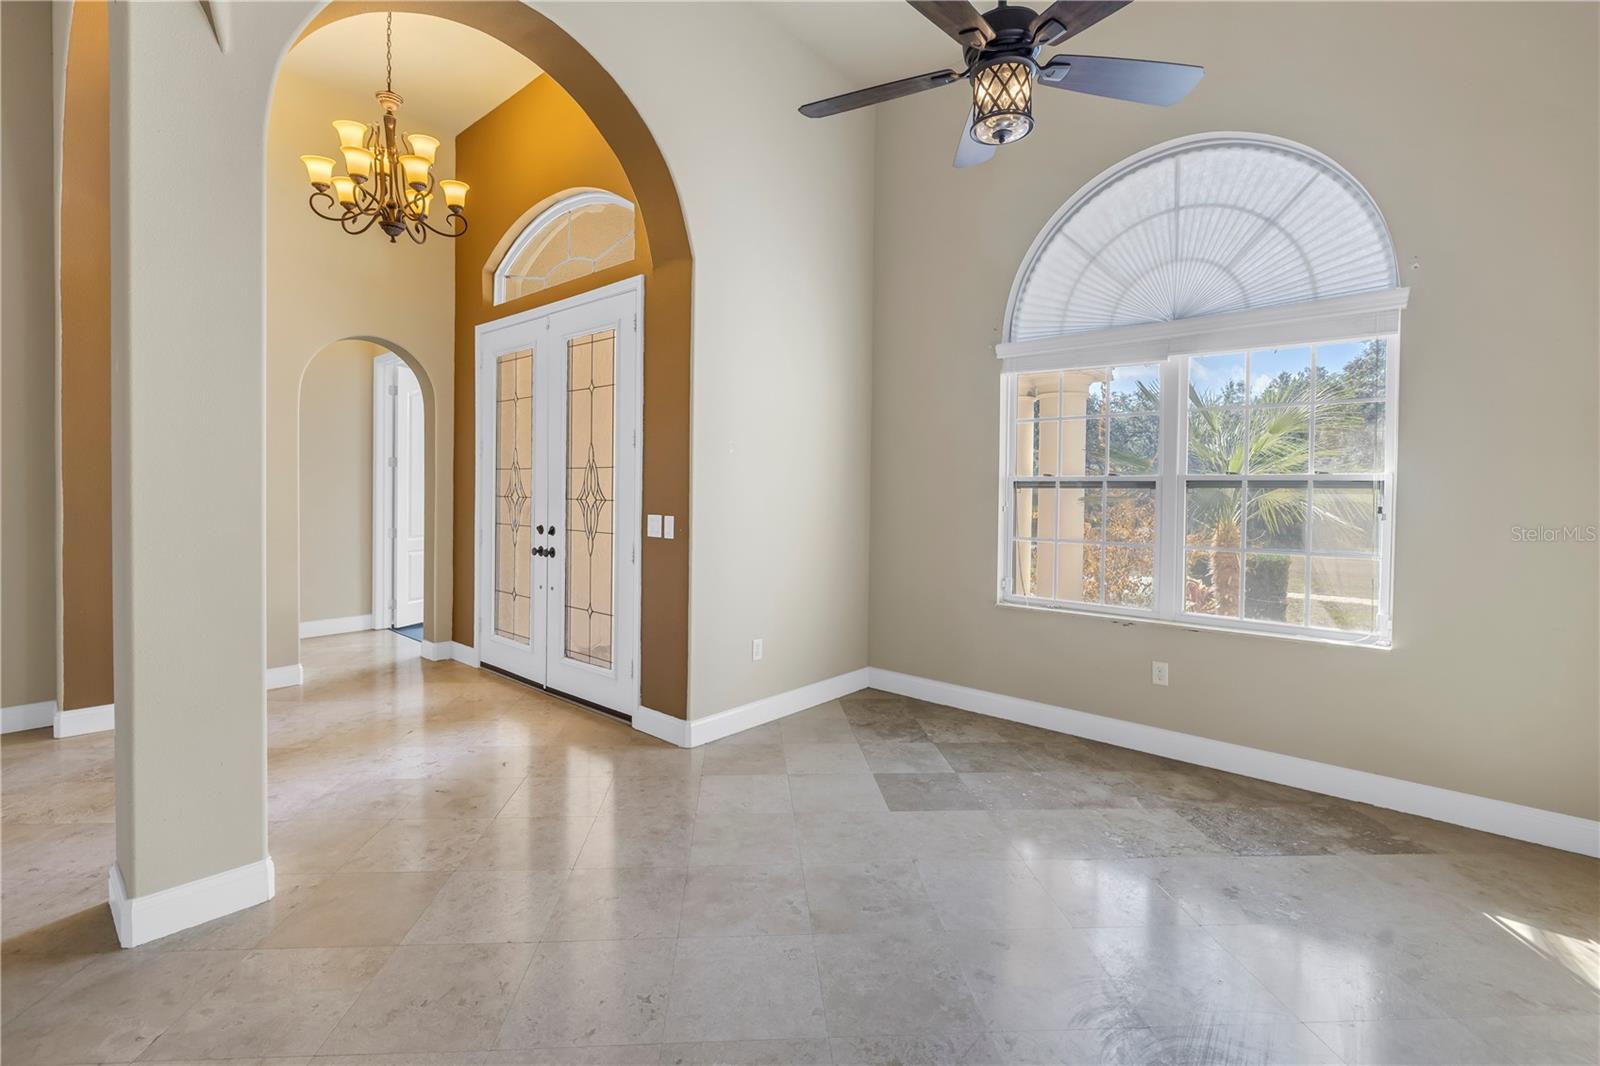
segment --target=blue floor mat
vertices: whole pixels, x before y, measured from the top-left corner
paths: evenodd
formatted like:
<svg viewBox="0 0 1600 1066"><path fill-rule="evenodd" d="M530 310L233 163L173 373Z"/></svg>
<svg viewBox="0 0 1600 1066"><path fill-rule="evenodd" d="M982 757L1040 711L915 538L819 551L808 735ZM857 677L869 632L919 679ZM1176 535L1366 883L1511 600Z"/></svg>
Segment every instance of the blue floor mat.
<svg viewBox="0 0 1600 1066"><path fill-rule="evenodd" d="M403 627L394 627L392 631L400 635L415 641L421 642L423 638L423 625L420 623Z"/></svg>

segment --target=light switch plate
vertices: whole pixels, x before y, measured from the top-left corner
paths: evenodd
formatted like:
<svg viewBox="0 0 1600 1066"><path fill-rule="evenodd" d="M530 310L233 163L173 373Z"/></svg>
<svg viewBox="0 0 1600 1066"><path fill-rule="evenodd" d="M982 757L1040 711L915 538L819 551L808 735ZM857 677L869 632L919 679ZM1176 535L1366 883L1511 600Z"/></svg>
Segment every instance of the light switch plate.
<svg viewBox="0 0 1600 1066"><path fill-rule="evenodd" d="M646 536L652 538L660 538L662 535L662 516L658 514L647 514L647 527Z"/></svg>
<svg viewBox="0 0 1600 1066"><path fill-rule="evenodd" d="M663 535L665 539L674 539L675 535L675 516L671 515L662 515L663 525Z"/></svg>
<svg viewBox="0 0 1600 1066"><path fill-rule="evenodd" d="M1152 683L1159 686L1167 686L1169 683L1169 674L1168 663L1163 661L1152 661Z"/></svg>

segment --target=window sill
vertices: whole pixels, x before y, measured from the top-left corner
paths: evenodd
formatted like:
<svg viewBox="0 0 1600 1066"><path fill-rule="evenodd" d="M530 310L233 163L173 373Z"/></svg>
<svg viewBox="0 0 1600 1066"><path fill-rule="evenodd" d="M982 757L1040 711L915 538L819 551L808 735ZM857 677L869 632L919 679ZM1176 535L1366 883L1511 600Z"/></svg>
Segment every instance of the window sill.
<svg viewBox="0 0 1600 1066"><path fill-rule="evenodd" d="M1109 622L1123 626L1153 626L1199 633L1218 633L1300 643L1387 652L1393 649L1392 640L1381 643L1377 637L1344 638L1301 632L1281 632L1230 625L1153 617L1145 615L1080 607L1058 606L1001 598L997 602L998 607L1031 612L1083 618L1088 620Z"/></svg>

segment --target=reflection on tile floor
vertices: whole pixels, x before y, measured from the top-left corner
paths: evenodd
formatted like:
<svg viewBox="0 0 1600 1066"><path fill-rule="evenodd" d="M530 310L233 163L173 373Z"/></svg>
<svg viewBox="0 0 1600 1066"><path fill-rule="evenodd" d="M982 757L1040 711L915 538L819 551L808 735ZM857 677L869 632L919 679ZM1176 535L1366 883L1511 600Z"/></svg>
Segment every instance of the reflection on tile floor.
<svg viewBox="0 0 1600 1066"><path fill-rule="evenodd" d="M42 731L6 736L0 746L3 883L3 1055L6 1066L141 1061L315 1063L1595 1063L1600 1056L1600 863L1562 853L867 690L695 751L682 751L486 672L420 660L416 643L376 632L305 641L307 685L269 695L271 848L280 878L273 902L132 951L118 951L104 897L114 847L110 734L55 741Z"/></svg>

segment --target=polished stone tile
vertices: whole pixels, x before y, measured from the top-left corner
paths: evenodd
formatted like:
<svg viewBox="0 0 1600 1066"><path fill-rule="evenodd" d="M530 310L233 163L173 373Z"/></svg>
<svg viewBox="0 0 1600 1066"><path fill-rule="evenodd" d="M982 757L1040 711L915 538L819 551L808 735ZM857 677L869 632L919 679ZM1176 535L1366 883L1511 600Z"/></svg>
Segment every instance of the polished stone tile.
<svg viewBox="0 0 1600 1066"><path fill-rule="evenodd" d="M124 952L95 959L7 1024L0 1036L0 1050L6 1063L47 1064L131 1062L148 1050L157 1037L209 990L217 986L244 959L244 952L187 952L143 953Z"/></svg>
<svg viewBox="0 0 1600 1066"><path fill-rule="evenodd" d="M552 1046L658 1043L664 1031L672 973L675 942L671 940L635 940L627 941L574 941L540 946L501 1028L498 1047L509 1048Z"/></svg>
<svg viewBox="0 0 1600 1066"><path fill-rule="evenodd" d="M785 743L784 750L787 772L792 775L809 774L866 773L868 769L861 747L852 740L842 741Z"/></svg>
<svg viewBox="0 0 1600 1066"><path fill-rule="evenodd" d="M392 948L305 948L252 951L219 983L164 1032L142 1056L143 1062L313 1055L388 958Z"/></svg>
<svg viewBox="0 0 1600 1066"><path fill-rule="evenodd" d="M461 864L488 826L488 821L457 819L393 820L374 835L340 868L341 872L439 871L452 870Z"/></svg>
<svg viewBox="0 0 1600 1066"><path fill-rule="evenodd" d="M859 811L888 811L885 800L874 776L869 774L814 774L789 777L789 789L792 806L796 813Z"/></svg>
<svg viewBox="0 0 1600 1066"><path fill-rule="evenodd" d="M614 1066L661 1061L1046 1063L1327 1062L1335 1050L1378 1061L1593 1062L1600 994L1600 864L1586 858L870 690L688 752L586 710L457 663L422 663L414 643L374 632L305 641L306 685L268 695L270 842L279 872L274 900L127 953L118 950L104 897L115 832L106 821L114 737L0 737L0 973L5 1063L190 1055L237 1065L297 1066L341 1003L366 1003L345 1016L357 1055L328 1040L314 1061L359 1066L455 1066L526 1063ZM828 1035L777 1037L799 1023L778 986L805 988L800 965L763 955L781 944L809 945ZM875 774L934 775L902 791L896 806L927 807L952 782L982 810L890 809ZM502 981L475 952L525 952L528 969ZM379 984L330 961L371 957L397 967ZM408 823L448 823L481 833L459 858L450 833ZM701 1005L677 1001L673 965L681 954ZM455 864L454 871L379 868Z"/></svg>
<svg viewBox="0 0 1600 1066"><path fill-rule="evenodd" d="M705 776L726 775L775 774L786 774L786 764L781 743L725 745L725 742L718 742L706 747L702 768Z"/></svg>
<svg viewBox="0 0 1600 1066"><path fill-rule="evenodd" d="M727 813L792 813L789 779L782 771L777 773L745 774L730 774L702 777L697 810L700 815Z"/></svg>
<svg viewBox="0 0 1600 1066"><path fill-rule="evenodd" d="M1270 991L1201 928L1170 926L1082 930L1077 932L1145 1023L1153 1027L1185 1027L1209 1021L1241 1021L1294 1020L1288 1010Z"/></svg>
<svg viewBox="0 0 1600 1066"><path fill-rule="evenodd" d="M951 935L946 942L959 964L967 986L990 1028L1016 1030L1114 1029L1140 1026L1141 1021L1126 997L1082 939L1067 930L1034 929L1001 931L969 931Z"/></svg>
<svg viewBox="0 0 1600 1066"><path fill-rule="evenodd" d="M682 868L654 867L576 869L565 881L543 938L550 940L611 940L641 938L671 938L677 936L688 872Z"/></svg>
<svg viewBox="0 0 1600 1066"><path fill-rule="evenodd" d="M699 867L691 870L682 897L682 911L678 934L683 937L752 936L781 936L809 934L812 928L804 875L798 865L760 866Z"/></svg>
<svg viewBox="0 0 1600 1066"><path fill-rule="evenodd" d="M723 866L745 864L767 865L796 864L801 860L794 818L792 814L726 813L700 815L695 823L689 861L691 866Z"/></svg>
<svg viewBox="0 0 1600 1066"><path fill-rule="evenodd" d="M920 933L816 935L812 940L819 966L829 1035L864 1036L887 1034L921 1034L940 1031L982 1030L985 1022L963 979L960 961L938 936Z"/></svg>
<svg viewBox="0 0 1600 1066"><path fill-rule="evenodd" d="M910 861L837 865L806 865L804 874L812 931L821 934L844 933L901 932L913 935L941 929L938 916L915 864Z"/></svg>
<svg viewBox="0 0 1600 1066"><path fill-rule="evenodd" d="M332 873L343 865L388 824L386 820L359 820L328 818L301 818L270 822L268 844L276 872L280 874L307 873Z"/></svg>
<svg viewBox="0 0 1600 1066"><path fill-rule="evenodd" d="M1533 1017L1470 1017L1459 1019L1469 1032L1489 1046L1507 1066L1589 1066L1600 1061L1600 1015L1544 1015Z"/></svg>
<svg viewBox="0 0 1600 1066"><path fill-rule="evenodd" d="M937 746L930 742L888 742L863 740L859 745L869 769L874 773L947 773L953 771Z"/></svg>
<svg viewBox="0 0 1600 1066"><path fill-rule="evenodd" d="M669 1044L661 1049L660 1063L670 1066L832 1066L833 1061L827 1039L766 1040Z"/></svg>
<svg viewBox="0 0 1600 1066"><path fill-rule="evenodd" d="M399 945L450 875L436 871L404 873L344 873L329 875L305 891L304 897L260 943L260 947L321 947Z"/></svg>
<svg viewBox="0 0 1600 1066"><path fill-rule="evenodd" d="M574 865L593 827L599 823L597 819L587 816L549 816L532 818L512 817L501 815L486 827L459 864L460 869L516 871L565 871Z"/></svg>
<svg viewBox="0 0 1600 1066"><path fill-rule="evenodd" d="M542 777L528 776L498 812L498 818L590 817L598 813L612 785L611 777L580 777L564 776Z"/></svg>
<svg viewBox="0 0 1600 1066"><path fill-rule="evenodd" d="M948 930L1012 930L1066 928L1069 923L1027 865L1021 862L977 862L927 859L919 862L917 867L929 897L943 927Z"/></svg>
<svg viewBox="0 0 1600 1066"><path fill-rule="evenodd" d="M875 774L875 779L888 809L894 811L924 811L979 810L984 808L984 803L963 784L960 776L954 773L936 774Z"/></svg>
<svg viewBox="0 0 1600 1066"><path fill-rule="evenodd" d="M1108 772L1093 775L1064 771L961 773L961 780L968 791L979 798L985 808L993 810L1039 810L1093 808L1139 808L1142 804L1133 787L1118 775Z"/></svg>
<svg viewBox="0 0 1600 1066"><path fill-rule="evenodd" d="M539 941L548 926L567 876L564 871L521 871L459 870L451 875L404 939L409 944L525 943Z"/></svg>
<svg viewBox="0 0 1600 1066"><path fill-rule="evenodd" d="M1219 926L1210 928L1211 936L1302 1021L1362 1021L1376 1019L1422 1019L1446 1016L1446 1011L1423 994L1394 955L1362 937L1306 924Z"/></svg>
<svg viewBox="0 0 1600 1066"><path fill-rule="evenodd" d="M815 956L809 936L761 936L678 940L673 971L665 1036L668 1041L722 1041L827 1037Z"/></svg>
<svg viewBox="0 0 1600 1066"><path fill-rule="evenodd" d="M1220 1020L1173 1028L1158 1028L1151 1031L1153 1061L1169 1062L1176 1066L1233 1066L1320 1066L1342 1062L1334 1051L1306 1026L1296 1022L1235 1022Z"/></svg>
<svg viewBox="0 0 1600 1066"><path fill-rule="evenodd" d="M1310 1023L1308 1027L1349 1066L1491 1066L1503 1066L1508 1060L1498 1051L1458 1021L1450 1019L1379 1021Z"/></svg>
<svg viewBox="0 0 1600 1066"><path fill-rule="evenodd" d="M1030 771L1044 768L1026 745L1002 742L940 742L938 748L952 769L960 773L989 773Z"/></svg>
<svg viewBox="0 0 1600 1066"><path fill-rule="evenodd" d="M536 948L530 944L475 944L471 945L408 945L396 948L320 1048L325 1054L358 1054L473 1050L493 1047L503 1019Z"/></svg>
<svg viewBox="0 0 1600 1066"><path fill-rule="evenodd" d="M1195 924L1193 920L1175 900L1165 892L1139 860L1037 860L1028 864L1058 908L1075 928L1121 927L1170 924Z"/></svg>
<svg viewBox="0 0 1600 1066"><path fill-rule="evenodd" d="M637 815L621 812L598 815L575 861L576 868L619 867L651 865L680 867L688 865L690 848L695 820L693 815L674 810L660 815Z"/></svg>

